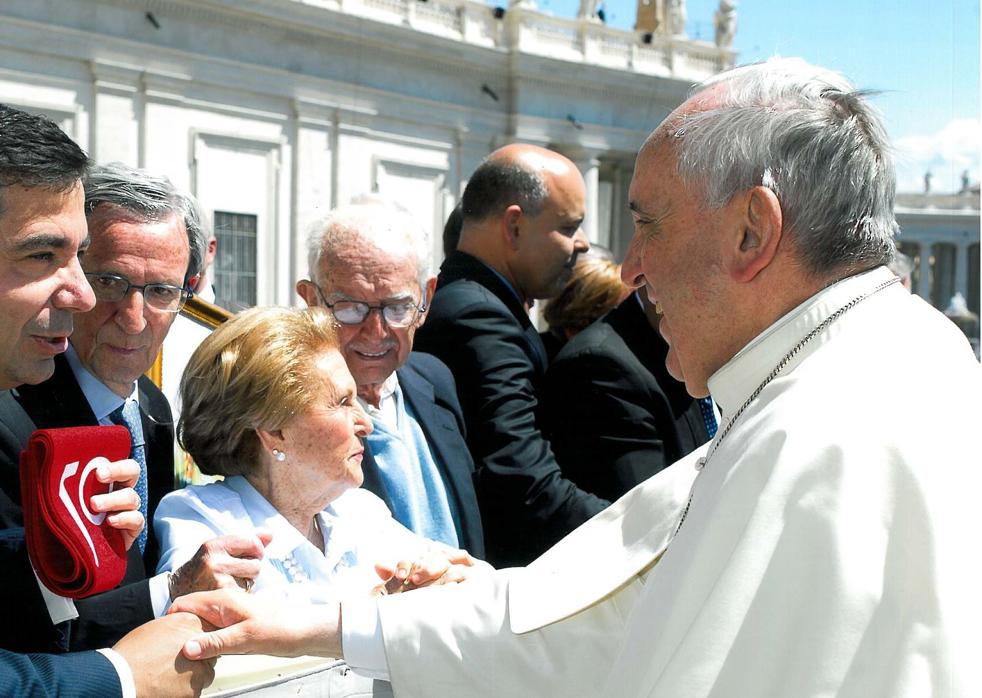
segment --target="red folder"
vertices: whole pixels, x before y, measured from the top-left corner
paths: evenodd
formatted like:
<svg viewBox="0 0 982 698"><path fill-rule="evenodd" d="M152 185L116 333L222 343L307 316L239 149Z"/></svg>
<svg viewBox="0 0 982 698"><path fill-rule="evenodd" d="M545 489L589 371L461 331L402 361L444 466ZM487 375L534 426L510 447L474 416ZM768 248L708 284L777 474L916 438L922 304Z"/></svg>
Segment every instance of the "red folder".
<svg viewBox="0 0 982 698"><path fill-rule="evenodd" d="M99 483L94 470L102 463L129 458L131 445L129 431L121 425L38 430L34 432L20 458L20 475L25 534L29 555L40 580L49 589L59 595L72 598L87 597L116 587L125 575L127 554L123 533L104 522L105 514L91 512L91 496L112 491L113 484Z"/></svg>

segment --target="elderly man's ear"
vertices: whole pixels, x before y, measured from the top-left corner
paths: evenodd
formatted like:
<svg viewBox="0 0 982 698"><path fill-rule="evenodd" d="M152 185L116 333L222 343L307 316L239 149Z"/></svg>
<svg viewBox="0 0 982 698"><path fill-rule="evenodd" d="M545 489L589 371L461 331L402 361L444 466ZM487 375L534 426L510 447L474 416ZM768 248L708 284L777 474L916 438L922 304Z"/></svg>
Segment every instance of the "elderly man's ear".
<svg viewBox="0 0 982 698"><path fill-rule="evenodd" d="M305 280L299 280L296 284L296 291L303 299L308 307L313 307L319 304L316 288L312 282L304 279Z"/></svg>
<svg viewBox="0 0 982 698"><path fill-rule="evenodd" d="M416 322L417 327L422 325L426 318L435 292L437 281L437 276L431 276L424 285L425 293L421 301L421 310Z"/></svg>
<svg viewBox="0 0 982 698"><path fill-rule="evenodd" d="M773 191L763 186L757 186L736 196L726 208L732 207L732 226L727 245L724 262L731 278L740 283L749 283L774 260L782 236L783 226L783 216L780 204Z"/></svg>

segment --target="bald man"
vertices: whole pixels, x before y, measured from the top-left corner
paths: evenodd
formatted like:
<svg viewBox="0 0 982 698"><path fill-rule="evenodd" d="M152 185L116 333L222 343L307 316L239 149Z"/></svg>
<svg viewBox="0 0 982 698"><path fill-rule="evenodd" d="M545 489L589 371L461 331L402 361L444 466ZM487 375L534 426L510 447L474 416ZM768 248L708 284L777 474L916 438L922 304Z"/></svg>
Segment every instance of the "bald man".
<svg viewBox="0 0 982 698"><path fill-rule="evenodd" d="M608 504L563 479L551 449L539 430L537 418L538 393L547 365L546 352L527 312L534 300L555 297L569 279L577 256L590 248L580 228L584 215L586 186L574 163L559 154L536 146L513 143L494 152L473 172L462 198L463 221L458 249L442 265L427 322L417 333L415 348L438 356L453 371L467 426L468 444L478 469L477 492L483 521L488 561L498 567L526 564Z"/></svg>

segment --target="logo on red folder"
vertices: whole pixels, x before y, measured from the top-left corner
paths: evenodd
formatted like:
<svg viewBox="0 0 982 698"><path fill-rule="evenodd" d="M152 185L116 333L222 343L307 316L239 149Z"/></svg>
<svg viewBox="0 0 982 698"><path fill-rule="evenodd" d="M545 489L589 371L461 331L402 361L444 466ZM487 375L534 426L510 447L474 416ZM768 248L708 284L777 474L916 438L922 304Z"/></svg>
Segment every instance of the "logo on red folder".
<svg viewBox="0 0 982 698"><path fill-rule="evenodd" d="M99 482L94 472L101 466L130 456L130 435L124 426L99 426L35 431L21 457L20 471L26 536L29 554L38 576L46 587L59 595L80 598L111 589L119 583L125 573L127 553L123 534L105 523L105 513L93 513L90 507L92 496L112 491L113 485Z"/></svg>

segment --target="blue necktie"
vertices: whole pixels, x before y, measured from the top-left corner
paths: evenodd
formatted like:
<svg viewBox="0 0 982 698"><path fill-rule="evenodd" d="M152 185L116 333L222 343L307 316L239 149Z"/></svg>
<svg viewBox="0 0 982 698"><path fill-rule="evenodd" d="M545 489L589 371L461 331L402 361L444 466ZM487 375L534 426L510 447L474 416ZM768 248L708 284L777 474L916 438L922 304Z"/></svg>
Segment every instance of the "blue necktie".
<svg viewBox="0 0 982 698"><path fill-rule="evenodd" d="M150 522L147 518L147 502L148 498L147 471L142 424L139 407L135 400L127 399L124 404L110 414L109 419L115 424L124 426L128 429L131 439L131 457L140 467L140 474L135 486L135 490L140 499L140 510L145 519L146 523L137 540L141 554L145 550L147 532Z"/></svg>
<svg viewBox="0 0 982 698"><path fill-rule="evenodd" d="M718 426L710 397L698 399L698 401L706 429L710 439L714 437L717 431Z"/></svg>

